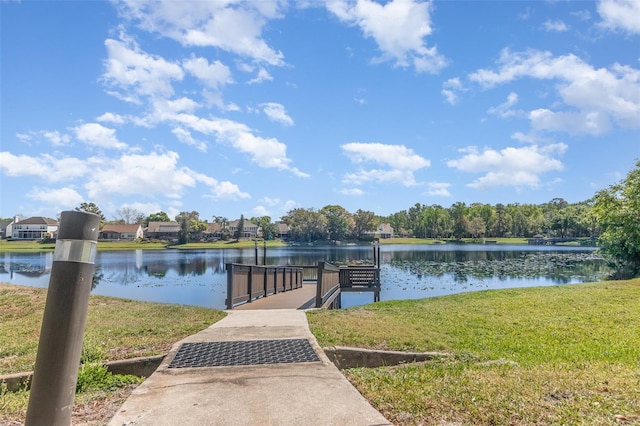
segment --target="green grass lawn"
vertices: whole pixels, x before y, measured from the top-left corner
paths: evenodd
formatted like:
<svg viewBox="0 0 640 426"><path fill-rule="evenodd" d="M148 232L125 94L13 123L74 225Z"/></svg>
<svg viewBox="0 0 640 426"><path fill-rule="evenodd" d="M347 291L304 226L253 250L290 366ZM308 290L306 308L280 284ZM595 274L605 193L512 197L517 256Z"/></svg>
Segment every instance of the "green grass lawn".
<svg viewBox="0 0 640 426"><path fill-rule="evenodd" d="M429 244L439 244L454 243L454 240L448 239L417 238L397 238L379 239L381 245L402 244L410 244L414 245ZM493 241L501 245L506 244L528 244L528 238L487 238L484 240ZM462 242L470 244L477 243L470 239L463 239Z"/></svg>
<svg viewBox="0 0 640 426"><path fill-rule="evenodd" d="M176 249L210 249L233 248L255 248L255 240L243 239L239 241L234 240L197 243L197 242L180 245L170 245L166 242L130 241L98 241L97 251L134 250L155 250L171 248ZM53 251L56 243L41 243L37 241L20 241L0 240L0 252L32 252ZM420 244L441 244L452 243L453 240L414 238L390 238L380 240L380 245L403 244L422 245ZM488 240L500 245L515 244L527 244L527 238L493 238ZM280 240L267 241L267 248L287 246L286 243ZM476 243L470 239L462 239L464 243L469 244ZM264 245L264 241L258 241L258 247L262 249ZM580 245L577 241L563 245Z"/></svg>
<svg viewBox="0 0 640 426"><path fill-rule="evenodd" d="M89 304L82 356L101 362L167 353L174 343L200 331L221 319L226 315L223 311L198 307L133 301L92 295ZM0 375L31 371L34 367L46 298L46 289L4 284L0 283ZM25 420L29 391L5 393L0 386L0 424L19 424ZM99 404L110 397L117 388L96 389L78 395L76 402L82 404Z"/></svg>
<svg viewBox="0 0 640 426"><path fill-rule="evenodd" d="M395 425L547 425L551 424L640 425L640 279L534 288L484 291L419 300L383 302L340 310L307 312L311 329L322 347L334 345L412 351L442 351L451 353L454 357L428 362L372 369L362 368L344 370L345 374L361 393ZM225 314L219 311L201 308L139 302L91 296L85 342L104 359L118 359L166 352L171 344L210 325ZM0 284L0 374L33 369L46 290ZM23 418L29 393L2 394L0 389L0 423ZM105 398L104 392L90 398Z"/></svg>
<svg viewBox="0 0 640 426"><path fill-rule="evenodd" d="M487 291L412 301L392 301L341 310L308 312L309 323L321 346L340 346L419 351L445 351L454 354L453 359L394 367L346 370L347 378L394 424L502 424L519 425L544 424L640 424L640 279L625 281L523 289Z"/></svg>
<svg viewBox="0 0 640 426"><path fill-rule="evenodd" d="M210 249L233 248L254 248L256 243L252 240L242 240L238 241L234 240L202 243L190 243L182 245L169 245L165 242L127 241L98 241L97 248L98 251L134 250L157 250L170 248L179 249ZM41 243L37 241L20 241L0 240L0 252L32 252L53 251L55 248L55 242L49 243ZM267 241L267 247L276 247L283 246L286 244L279 240ZM259 240L259 248L263 249L264 243Z"/></svg>

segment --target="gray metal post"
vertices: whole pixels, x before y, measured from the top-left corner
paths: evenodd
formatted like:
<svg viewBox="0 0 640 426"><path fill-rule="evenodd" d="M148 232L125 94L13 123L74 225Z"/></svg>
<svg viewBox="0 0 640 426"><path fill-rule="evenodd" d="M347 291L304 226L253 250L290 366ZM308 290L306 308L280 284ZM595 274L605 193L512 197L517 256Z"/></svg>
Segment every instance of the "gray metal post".
<svg viewBox="0 0 640 426"><path fill-rule="evenodd" d="M25 425L70 425L88 306L95 266L95 260L100 221L100 216L92 213L73 211L66 211L61 214L60 226L56 243L34 372Z"/></svg>
<svg viewBox="0 0 640 426"><path fill-rule="evenodd" d="M267 247L266 239L263 244L263 265L266 265Z"/></svg>
<svg viewBox="0 0 640 426"><path fill-rule="evenodd" d="M258 244L257 239L255 242L254 240L255 248L255 265L258 265Z"/></svg>

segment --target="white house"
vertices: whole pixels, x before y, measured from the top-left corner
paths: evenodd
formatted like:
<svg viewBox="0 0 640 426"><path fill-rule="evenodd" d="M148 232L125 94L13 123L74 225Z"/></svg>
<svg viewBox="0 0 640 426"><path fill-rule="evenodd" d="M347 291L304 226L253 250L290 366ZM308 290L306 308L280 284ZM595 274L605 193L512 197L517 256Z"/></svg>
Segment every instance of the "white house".
<svg viewBox="0 0 640 426"><path fill-rule="evenodd" d="M258 226L244 219L243 227L243 231L240 237L243 238L249 238L256 239L258 231ZM232 236L234 235L237 230L238 225L240 221L235 219L227 224L227 228L230 232Z"/></svg>
<svg viewBox="0 0 640 426"><path fill-rule="evenodd" d="M6 233L7 237L19 240L39 240L47 237L54 238L56 237L58 230L58 222L54 219L43 217L33 217L22 220L21 221L17 216L12 223L7 226Z"/></svg>
<svg viewBox="0 0 640 426"><path fill-rule="evenodd" d="M140 224L105 224L99 235L99 239L104 240L109 240L113 241L118 240L134 240L139 238L143 238L143 230Z"/></svg>

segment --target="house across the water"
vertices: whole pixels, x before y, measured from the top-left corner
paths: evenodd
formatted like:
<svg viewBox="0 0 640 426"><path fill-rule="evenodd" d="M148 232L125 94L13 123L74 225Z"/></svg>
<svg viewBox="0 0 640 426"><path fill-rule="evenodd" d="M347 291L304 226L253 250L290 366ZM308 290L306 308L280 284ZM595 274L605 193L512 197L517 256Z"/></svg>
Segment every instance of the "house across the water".
<svg viewBox="0 0 640 426"><path fill-rule="evenodd" d="M57 236L58 228L58 221L54 219L43 217L32 217L25 219L20 219L19 217L15 217L13 221L5 227L5 237L17 240L40 240L46 238L54 238Z"/></svg>

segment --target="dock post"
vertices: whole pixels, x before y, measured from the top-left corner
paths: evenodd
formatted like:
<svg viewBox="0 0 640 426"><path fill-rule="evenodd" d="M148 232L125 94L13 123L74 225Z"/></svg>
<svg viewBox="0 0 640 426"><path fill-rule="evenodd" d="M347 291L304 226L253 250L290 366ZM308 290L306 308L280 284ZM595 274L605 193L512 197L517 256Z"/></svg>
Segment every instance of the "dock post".
<svg viewBox="0 0 640 426"><path fill-rule="evenodd" d="M258 265L258 241L256 240L254 241L255 247L255 265Z"/></svg>

